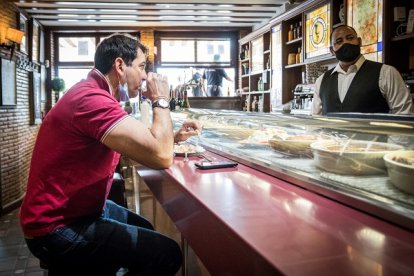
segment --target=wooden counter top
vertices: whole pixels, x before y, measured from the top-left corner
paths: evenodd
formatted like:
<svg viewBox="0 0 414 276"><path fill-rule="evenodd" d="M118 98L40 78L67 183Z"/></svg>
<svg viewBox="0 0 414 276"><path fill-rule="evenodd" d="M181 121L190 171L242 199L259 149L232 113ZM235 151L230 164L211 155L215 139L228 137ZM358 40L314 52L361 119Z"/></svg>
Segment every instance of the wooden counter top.
<svg viewBox="0 0 414 276"><path fill-rule="evenodd" d="M142 167L138 172L191 246L206 266L212 275L275 275L279 274L294 275L414 275L414 233L391 224L304 189L240 164L237 168L208 170L204 171L195 168L194 163L201 158L192 156L188 162L184 162L182 157L176 157L170 169L161 171L153 170ZM218 160L224 158L209 152L205 154Z"/></svg>

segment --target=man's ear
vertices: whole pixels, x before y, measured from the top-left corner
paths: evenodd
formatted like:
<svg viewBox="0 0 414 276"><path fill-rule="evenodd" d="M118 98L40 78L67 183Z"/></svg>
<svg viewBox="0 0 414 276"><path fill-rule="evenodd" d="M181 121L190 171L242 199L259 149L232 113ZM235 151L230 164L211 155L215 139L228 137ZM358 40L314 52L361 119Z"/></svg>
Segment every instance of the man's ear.
<svg viewBox="0 0 414 276"><path fill-rule="evenodd" d="M122 58L118 57L115 60L115 70L119 73L123 73L124 71L124 62Z"/></svg>

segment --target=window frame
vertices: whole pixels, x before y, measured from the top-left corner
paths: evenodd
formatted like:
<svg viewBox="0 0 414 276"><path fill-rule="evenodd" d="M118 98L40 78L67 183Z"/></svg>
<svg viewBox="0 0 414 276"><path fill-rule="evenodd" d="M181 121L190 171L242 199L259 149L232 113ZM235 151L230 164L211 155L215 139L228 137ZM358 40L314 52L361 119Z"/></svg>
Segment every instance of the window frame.
<svg viewBox="0 0 414 276"><path fill-rule="evenodd" d="M198 68L215 67L219 66L225 68L234 68L235 72L237 72L238 55L238 33L233 31L225 32L196 32L176 31L172 32L166 31L158 31L154 33L155 46L157 50L157 54L155 56L155 68L177 68L194 67ZM163 39L168 40L174 39L179 40L190 40L195 41L194 46L195 56L197 59L197 41L208 40L230 40L230 62L169 62L162 62L161 59L162 54L161 52L161 40L165 40Z"/></svg>

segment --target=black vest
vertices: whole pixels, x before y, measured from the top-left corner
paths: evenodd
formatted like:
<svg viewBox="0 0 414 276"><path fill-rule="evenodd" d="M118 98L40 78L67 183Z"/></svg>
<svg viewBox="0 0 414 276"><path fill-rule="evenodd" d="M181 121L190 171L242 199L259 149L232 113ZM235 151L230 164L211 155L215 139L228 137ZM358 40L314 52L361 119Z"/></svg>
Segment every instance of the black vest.
<svg viewBox="0 0 414 276"><path fill-rule="evenodd" d="M338 73L336 72L332 74L333 68L325 73L322 80L320 90L320 96L322 104L322 114L325 115L330 112L350 112L373 113L389 113L389 107L379 88L378 84L382 63L366 60L356 74L342 103L340 100L338 90Z"/></svg>

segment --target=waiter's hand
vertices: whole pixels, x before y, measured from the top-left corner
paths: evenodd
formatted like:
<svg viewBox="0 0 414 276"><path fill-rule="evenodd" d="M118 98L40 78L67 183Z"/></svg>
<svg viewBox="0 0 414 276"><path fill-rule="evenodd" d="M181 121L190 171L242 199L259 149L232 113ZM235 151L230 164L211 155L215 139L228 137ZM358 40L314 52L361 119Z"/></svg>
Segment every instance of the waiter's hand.
<svg viewBox="0 0 414 276"><path fill-rule="evenodd" d="M175 133L174 137L174 141L175 143L187 140L188 138L192 136L196 136L201 134L202 127L200 123L198 121L192 120L187 120L189 121L184 121L184 122L180 129Z"/></svg>

